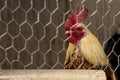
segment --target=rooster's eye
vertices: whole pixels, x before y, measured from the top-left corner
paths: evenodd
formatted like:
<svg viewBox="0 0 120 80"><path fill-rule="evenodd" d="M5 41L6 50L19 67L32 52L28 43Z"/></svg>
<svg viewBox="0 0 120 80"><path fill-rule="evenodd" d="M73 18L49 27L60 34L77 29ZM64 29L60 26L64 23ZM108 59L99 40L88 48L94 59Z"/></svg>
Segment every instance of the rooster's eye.
<svg viewBox="0 0 120 80"><path fill-rule="evenodd" d="M77 29L78 31L82 31L84 29L82 27L78 27Z"/></svg>

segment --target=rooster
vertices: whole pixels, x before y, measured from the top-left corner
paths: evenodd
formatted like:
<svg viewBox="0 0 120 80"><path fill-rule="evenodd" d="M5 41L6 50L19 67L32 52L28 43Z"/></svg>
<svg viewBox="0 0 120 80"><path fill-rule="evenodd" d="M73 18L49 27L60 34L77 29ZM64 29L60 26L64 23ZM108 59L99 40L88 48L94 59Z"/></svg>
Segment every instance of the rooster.
<svg viewBox="0 0 120 80"><path fill-rule="evenodd" d="M106 74L107 80L116 80L113 70L111 69L109 65L109 61L100 43L93 33L82 23L83 20L87 18L88 14L88 9L83 6L79 7L80 6L77 6L74 11L72 11L65 23L65 31L66 29L65 35L66 35L69 42L69 43L66 54L66 59L64 65L66 70L67 69L100 69L104 70L104 71Z"/></svg>

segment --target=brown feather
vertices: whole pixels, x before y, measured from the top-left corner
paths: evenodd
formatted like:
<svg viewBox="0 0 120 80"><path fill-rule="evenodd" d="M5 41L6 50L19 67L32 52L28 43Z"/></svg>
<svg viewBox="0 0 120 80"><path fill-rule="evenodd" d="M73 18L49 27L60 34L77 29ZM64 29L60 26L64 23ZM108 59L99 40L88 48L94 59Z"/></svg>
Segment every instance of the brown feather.
<svg viewBox="0 0 120 80"><path fill-rule="evenodd" d="M106 72L107 80L116 80L116 78L115 74L112 69L108 66L104 69L105 74Z"/></svg>
<svg viewBox="0 0 120 80"><path fill-rule="evenodd" d="M71 59L69 58L67 63L66 61L65 68L66 69L95 69L100 70L100 69L104 70L105 74L106 74L107 80L116 80L115 75L112 69L108 66L104 67L106 66L93 66L93 64L92 64L84 58L83 58L81 54L81 56L74 53L75 54L73 54Z"/></svg>

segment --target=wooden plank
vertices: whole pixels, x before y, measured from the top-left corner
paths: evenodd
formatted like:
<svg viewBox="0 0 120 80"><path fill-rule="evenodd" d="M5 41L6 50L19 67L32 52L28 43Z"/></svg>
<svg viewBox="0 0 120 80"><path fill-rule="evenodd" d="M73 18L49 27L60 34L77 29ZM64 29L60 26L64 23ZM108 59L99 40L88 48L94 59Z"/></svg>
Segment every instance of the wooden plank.
<svg viewBox="0 0 120 80"><path fill-rule="evenodd" d="M64 70L10 70L12 71L8 70L2 70L0 77L0 80L106 80L106 78L105 73L101 70L66 70L62 69Z"/></svg>

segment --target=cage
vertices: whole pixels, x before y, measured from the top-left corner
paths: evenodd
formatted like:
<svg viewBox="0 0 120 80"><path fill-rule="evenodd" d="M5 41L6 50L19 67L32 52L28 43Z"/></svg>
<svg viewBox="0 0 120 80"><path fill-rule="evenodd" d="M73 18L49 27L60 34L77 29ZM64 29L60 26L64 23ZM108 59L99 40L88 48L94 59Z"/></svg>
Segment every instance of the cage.
<svg viewBox="0 0 120 80"><path fill-rule="evenodd" d="M80 4L86 6L89 10L89 15L87 19L82 22L94 33L94 34L98 39L102 45L104 49L114 71L117 75L119 80L120 68L120 19L119 21L120 15L120 0L0 0L0 64L1 74L2 74L4 70L29 70L36 69L34 70L49 69L63 69L64 67L64 63L66 54L66 50L68 45L68 41L66 40L65 33L64 25L66 20L68 16L75 7L76 4Z"/></svg>

